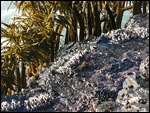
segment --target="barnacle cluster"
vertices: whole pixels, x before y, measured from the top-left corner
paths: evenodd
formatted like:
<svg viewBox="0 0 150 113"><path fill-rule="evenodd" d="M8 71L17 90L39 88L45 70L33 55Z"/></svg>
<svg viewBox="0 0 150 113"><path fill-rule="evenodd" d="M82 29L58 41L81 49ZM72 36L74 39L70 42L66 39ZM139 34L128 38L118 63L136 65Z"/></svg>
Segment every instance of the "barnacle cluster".
<svg viewBox="0 0 150 113"><path fill-rule="evenodd" d="M13 99L8 102L8 100L6 101L1 102L1 111L5 112L10 111L20 111L24 112L27 111L31 111L44 107L46 105L52 104L51 103L52 98L50 93L45 93L46 92L38 94L34 94L34 96L29 97L25 97L22 95L17 95L20 96L19 98L15 99Z"/></svg>
<svg viewBox="0 0 150 113"><path fill-rule="evenodd" d="M149 28L139 27L141 28L132 28L132 29L130 28L126 29L124 28L115 30L111 30L111 31L105 34L101 34L103 35L100 37L104 37L109 40L113 43L118 44L122 42L127 41L131 39L134 39L139 37L140 38L149 38Z"/></svg>

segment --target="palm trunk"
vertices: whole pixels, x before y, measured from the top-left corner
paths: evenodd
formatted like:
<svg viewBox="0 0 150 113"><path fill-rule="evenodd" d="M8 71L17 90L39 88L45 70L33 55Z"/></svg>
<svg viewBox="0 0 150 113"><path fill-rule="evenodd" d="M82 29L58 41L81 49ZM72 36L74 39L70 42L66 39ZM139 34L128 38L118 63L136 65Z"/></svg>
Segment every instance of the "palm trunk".
<svg viewBox="0 0 150 113"><path fill-rule="evenodd" d="M75 10L75 11L77 19L79 23L80 29L79 40L82 41L84 40L84 29L85 31L84 21L81 15L82 15L82 11L80 14L77 9L76 7Z"/></svg>
<svg viewBox="0 0 150 113"><path fill-rule="evenodd" d="M73 10L73 14L72 21L73 19L72 23L73 27L74 41L77 42L78 41L77 34L77 22L76 15L74 9Z"/></svg>
<svg viewBox="0 0 150 113"><path fill-rule="evenodd" d="M106 20L104 23L103 29L103 33L107 33L108 31L108 22Z"/></svg>
<svg viewBox="0 0 150 113"><path fill-rule="evenodd" d="M144 2L143 0L143 13L146 13L146 5L147 5L145 0Z"/></svg>
<svg viewBox="0 0 150 113"><path fill-rule="evenodd" d="M101 34L100 23L100 19L99 15L97 2L95 2L94 9L94 25L93 32L93 36L99 36Z"/></svg>
<svg viewBox="0 0 150 113"><path fill-rule="evenodd" d="M50 38L51 51L51 57L50 61L53 62L54 62L54 42L55 36L53 32L52 35Z"/></svg>
<svg viewBox="0 0 150 113"><path fill-rule="evenodd" d="M16 71L17 83L17 92L20 92L21 90L21 81L19 69L19 66L17 66Z"/></svg>
<svg viewBox="0 0 150 113"><path fill-rule="evenodd" d="M69 40L68 31L68 26L67 24L66 31L65 40L65 44L68 44Z"/></svg>
<svg viewBox="0 0 150 113"><path fill-rule="evenodd" d="M74 42L75 42L75 33L73 29L74 25L74 20L72 16L74 15L72 13L71 16L71 23L69 31L69 41Z"/></svg>
<svg viewBox="0 0 150 113"><path fill-rule="evenodd" d="M110 18L110 26L111 28L109 29L116 29L116 23L112 12L109 7L108 2L106 4L106 9L108 14Z"/></svg>
<svg viewBox="0 0 150 113"><path fill-rule="evenodd" d="M133 4L133 15L139 14L143 11L141 11L141 6L142 2L140 1L134 1Z"/></svg>
<svg viewBox="0 0 150 113"><path fill-rule="evenodd" d="M88 29L88 35L89 37L92 33L92 27L91 23L92 25L91 18L91 6L89 2L88 4L87 15L88 23L88 27L87 25Z"/></svg>
<svg viewBox="0 0 150 113"><path fill-rule="evenodd" d="M121 24L123 15L122 7L124 7L125 1L119 1L118 4L118 10L117 14L116 25L117 29L120 28L121 28Z"/></svg>
<svg viewBox="0 0 150 113"><path fill-rule="evenodd" d="M25 88L27 84L26 83L26 76L25 72L26 68L25 70L25 65L22 61L21 64L22 62L21 66L22 70L21 71L21 83L22 81L21 85L22 83L22 88Z"/></svg>
<svg viewBox="0 0 150 113"><path fill-rule="evenodd" d="M59 48L60 36L61 35L57 35L55 40L56 42L56 52ZM63 26L58 25L56 29L56 32L59 34L61 34L63 29Z"/></svg>

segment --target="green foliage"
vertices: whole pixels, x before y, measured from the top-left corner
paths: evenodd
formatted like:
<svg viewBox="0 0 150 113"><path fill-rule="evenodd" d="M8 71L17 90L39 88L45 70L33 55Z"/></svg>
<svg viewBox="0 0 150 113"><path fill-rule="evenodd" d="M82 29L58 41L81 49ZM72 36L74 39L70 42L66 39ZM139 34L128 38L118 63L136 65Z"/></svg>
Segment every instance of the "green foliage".
<svg viewBox="0 0 150 113"><path fill-rule="evenodd" d="M146 12L149 6L149 1L23 1L19 2L14 2L18 9L22 11L21 15L13 18L12 24L8 24L1 22L6 28L1 27L1 37L5 37L5 40L1 42L1 45L6 44L1 50L1 84L2 94L6 94L9 90L20 91L21 89L26 87L26 77L35 76L37 72L42 68L44 62L53 62L55 57L55 53L59 50L60 39L63 29L66 29L65 44L74 41L74 42L86 40L85 39L90 36L100 36L102 32L108 32L109 30L121 28L121 24L124 11L129 10L133 13L133 15ZM79 30L79 38L78 34L77 30ZM22 64L21 69L20 68L20 63ZM26 73L25 70L29 70ZM17 90L13 87L17 87Z"/></svg>

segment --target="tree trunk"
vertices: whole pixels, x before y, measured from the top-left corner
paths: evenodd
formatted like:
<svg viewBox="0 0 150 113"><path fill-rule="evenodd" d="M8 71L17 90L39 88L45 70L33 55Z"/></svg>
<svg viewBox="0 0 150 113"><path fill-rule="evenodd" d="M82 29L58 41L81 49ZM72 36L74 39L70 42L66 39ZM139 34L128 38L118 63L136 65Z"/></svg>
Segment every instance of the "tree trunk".
<svg viewBox="0 0 150 113"><path fill-rule="evenodd" d="M133 4L133 15L139 14L143 11L141 11L141 6L142 2L140 1L134 1Z"/></svg>
<svg viewBox="0 0 150 113"><path fill-rule="evenodd" d="M65 40L65 44L68 44L69 40L68 30L68 26L67 24L66 31Z"/></svg>
<svg viewBox="0 0 150 113"><path fill-rule="evenodd" d="M106 9L108 14L110 18L110 23L111 21L110 26L111 28L109 29L116 29L116 23L112 12L109 7L108 2L106 4Z"/></svg>
<svg viewBox="0 0 150 113"><path fill-rule="evenodd" d="M85 31L84 21L81 15L82 15L82 11L80 14L77 9L76 7L75 10L75 11L77 19L79 23L80 29L79 40L82 41L84 40L84 29Z"/></svg>
<svg viewBox="0 0 150 113"><path fill-rule="evenodd" d="M93 3L94 7L94 23L93 32L93 36L99 36L101 34L100 23L100 17L99 16L101 15L99 15L97 2L95 0L95 6Z"/></svg>
<svg viewBox="0 0 150 113"><path fill-rule="evenodd" d="M51 57L50 61L53 62L54 62L54 52L55 54L54 50L55 51L54 47L55 43L54 45L54 39L56 39L56 35L53 33L55 32L53 32L50 38L50 42L51 50Z"/></svg>
<svg viewBox="0 0 150 113"><path fill-rule="evenodd" d="M55 40L56 44L56 52L59 48L60 38L60 35L57 35ZM61 34L63 29L63 26L58 25L56 31L58 34Z"/></svg>
<svg viewBox="0 0 150 113"><path fill-rule="evenodd" d="M17 66L16 71L17 83L17 92L20 92L21 90L21 79L19 70L19 66Z"/></svg>
<svg viewBox="0 0 150 113"><path fill-rule="evenodd" d="M25 69L26 71L25 65L22 61L21 63L21 69L22 67L21 74L21 83L22 81L21 85L22 83L22 88L26 88L26 84L27 86L26 82L26 78Z"/></svg>
<svg viewBox="0 0 150 113"><path fill-rule="evenodd" d="M91 7L90 3L88 3L87 16L88 22L87 20L88 24L88 27L87 25L88 31L88 36L91 36L92 32L92 27L91 23L92 25L91 19L91 15L92 11L91 13Z"/></svg>
<svg viewBox="0 0 150 113"><path fill-rule="evenodd" d="M117 29L120 28L121 28L121 24L123 15L122 7L123 8L125 4L125 1L118 1L118 5L117 14L116 25Z"/></svg>

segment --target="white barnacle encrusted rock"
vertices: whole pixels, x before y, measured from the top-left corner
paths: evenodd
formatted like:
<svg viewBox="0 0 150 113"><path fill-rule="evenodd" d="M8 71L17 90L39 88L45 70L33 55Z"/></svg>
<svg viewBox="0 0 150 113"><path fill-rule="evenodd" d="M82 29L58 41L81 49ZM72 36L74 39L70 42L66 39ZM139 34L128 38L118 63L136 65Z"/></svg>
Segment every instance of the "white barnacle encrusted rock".
<svg viewBox="0 0 150 113"><path fill-rule="evenodd" d="M127 85L122 86L125 87L125 88L129 86L130 85L134 85L134 87L138 87L139 85L136 80L136 79L128 75L126 75L127 79L125 81Z"/></svg>
<svg viewBox="0 0 150 113"><path fill-rule="evenodd" d="M145 79L149 80L149 56L148 56L144 59L143 59L140 65L140 74L143 79Z"/></svg>
<svg viewBox="0 0 150 113"><path fill-rule="evenodd" d="M131 104L135 102L137 102L142 98L140 97L133 97L131 98L127 101Z"/></svg>
<svg viewBox="0 0 150 113"><path fill-rule="evenodd" d="M10 106L11 105L7 102L5 101L1 103L1 111L8 111Z"/></svg>
<svg viewBox="0 0 150 113"><path fill-rule="evenodd" d="M11 103L11 107L12 109L16 109L17 107L17 105L16 100L12 99Z"/></svg>
<svg viewBox="0 0 150 113"><path fill-rule="evenodd" d="M30 109L29 102L30 101L26 100L24 101L24 105L27 111L31 110Z"/></svg>

